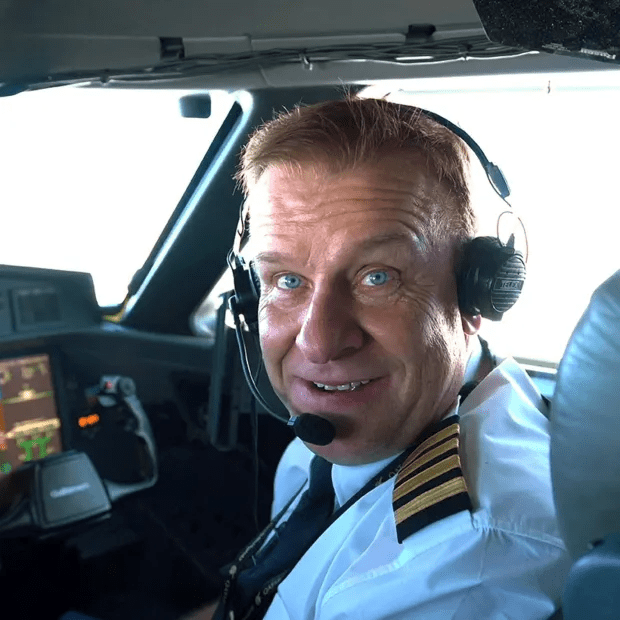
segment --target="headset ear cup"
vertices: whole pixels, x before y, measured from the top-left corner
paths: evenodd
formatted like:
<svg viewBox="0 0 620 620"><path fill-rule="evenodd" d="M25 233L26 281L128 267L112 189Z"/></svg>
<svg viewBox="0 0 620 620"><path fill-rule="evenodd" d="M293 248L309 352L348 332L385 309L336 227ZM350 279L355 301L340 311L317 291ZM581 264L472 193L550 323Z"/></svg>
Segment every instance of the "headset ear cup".
<svg viewBox="0 0 620 620"><path fill-rule="evenodd" d="M258 303L260 295L260 281L251 263L248 267L239 255L234 255L231 265L234 287L234 295L231 299L230 305L233 312L242 316L251 333L258 334Z"/></svg>
<svg viewBox="0 0 620 620"><path fill-rule="evenodd" d="M486 318L496 321L501 320L503 314L515 304L522 291L526 273L523 255L512 247L504 245L495 237L476 237L466 243L463 249L457 277L457 287L459 306L462 313L474 316L479 314Z"/></svg>

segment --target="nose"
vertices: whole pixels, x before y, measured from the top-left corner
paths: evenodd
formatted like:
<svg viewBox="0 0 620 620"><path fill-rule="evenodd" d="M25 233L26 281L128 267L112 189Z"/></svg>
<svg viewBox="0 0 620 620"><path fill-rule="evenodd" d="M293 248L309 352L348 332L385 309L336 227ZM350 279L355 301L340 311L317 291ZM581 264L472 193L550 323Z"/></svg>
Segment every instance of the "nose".
<svg viewBox="0 0 620 620"><path fill-rule="evenodd" d="M335 290L315 290L303 316L300 329L296 338L296 345L309 362L316 364L323 364L346 357L356 352L365 344L365 333L354 314L352 306L352 300L348 300L345 295L340 294Z"/></svg>

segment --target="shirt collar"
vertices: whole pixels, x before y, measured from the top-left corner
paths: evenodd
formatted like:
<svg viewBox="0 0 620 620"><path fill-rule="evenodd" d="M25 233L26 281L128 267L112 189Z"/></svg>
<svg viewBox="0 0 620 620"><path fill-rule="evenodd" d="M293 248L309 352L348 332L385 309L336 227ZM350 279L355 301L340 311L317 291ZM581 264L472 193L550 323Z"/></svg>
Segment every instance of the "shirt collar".
<svg viewBox="0 0 620 620"><path fill-rule="evenodd" d="M384 467L399 455L393 455L388 458L368 464L353 466L333 465L332 472L332 479L338 508L344 504L374 476L380 472Z"/></svg>

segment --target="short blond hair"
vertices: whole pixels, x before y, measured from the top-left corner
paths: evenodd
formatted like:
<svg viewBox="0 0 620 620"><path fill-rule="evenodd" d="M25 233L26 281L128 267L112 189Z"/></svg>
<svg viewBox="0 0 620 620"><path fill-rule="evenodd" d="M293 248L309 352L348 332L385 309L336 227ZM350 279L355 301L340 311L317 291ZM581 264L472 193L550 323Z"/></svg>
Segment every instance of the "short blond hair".
<svg viewBox="0 0 620 620"><path fill-rule="evenodd" d="M471 206L468 180L469 156L465 143L451 131L424 114L419 108L382 99L348 97L344 99L304 106L282 113L256 130L242 152L237 176L246 197L268 167L286 165L301 166L310 164L321 165L336 173L353 169L357 166L374 163L389 155L422 155L449 195L451 203L438 219L450 228L451 234L459 238L471 238L475 231L475 216Z"/></svg>

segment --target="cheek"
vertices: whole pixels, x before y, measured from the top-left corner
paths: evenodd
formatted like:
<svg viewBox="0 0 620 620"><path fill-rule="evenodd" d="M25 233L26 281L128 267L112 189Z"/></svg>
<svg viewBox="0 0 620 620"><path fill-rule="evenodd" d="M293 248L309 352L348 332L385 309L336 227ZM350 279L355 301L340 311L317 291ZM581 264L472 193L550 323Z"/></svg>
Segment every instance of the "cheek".
<svg viewBox="0 0 620 620"><path fill-rule="evenodd" d="M428 350L429 363L427 373L432 373L436 375L435 381L439 384L454 381L460 372L466 350L466 341L460 323L458 312L438 314L435 323L430 331Z"/></svg>
<svg viewBox="0 0 620 620"><path fill-rule="evenodd" d="M373 317L374 331L377 339L384 343L388 349L401 357L418 356L420 351L435 346L438 336L442 333L443 318L439 309L432 303L421 304L419 299L414 300L409 299L398 302L393 308L379 312Z"/></svg>
<svg viewBox="0 0 620 620"><path fill-rule="evenodd" d="M273 305L259 302L258 319L259 336L261 349L266 366L270 374L274 371L274 367L280 364L282 359L295 341L296 333L295 321L294 321L291 313L282 311Z"/></svg>
<svg viewBox="0 0 620 620"><path fill-rule="evenodd" d="M430 305L422 309L414 305L406 314L397 318L384 315L378 327L381 335L376 339L380 339L383 347L396 357L402 360L410 374L414 374L418 379L425 378L425 382L437 380L441 382L445 376L453 371L455 362L460 354L460 340L464 340L458 330L460 323L458 312Z"/></svg>

